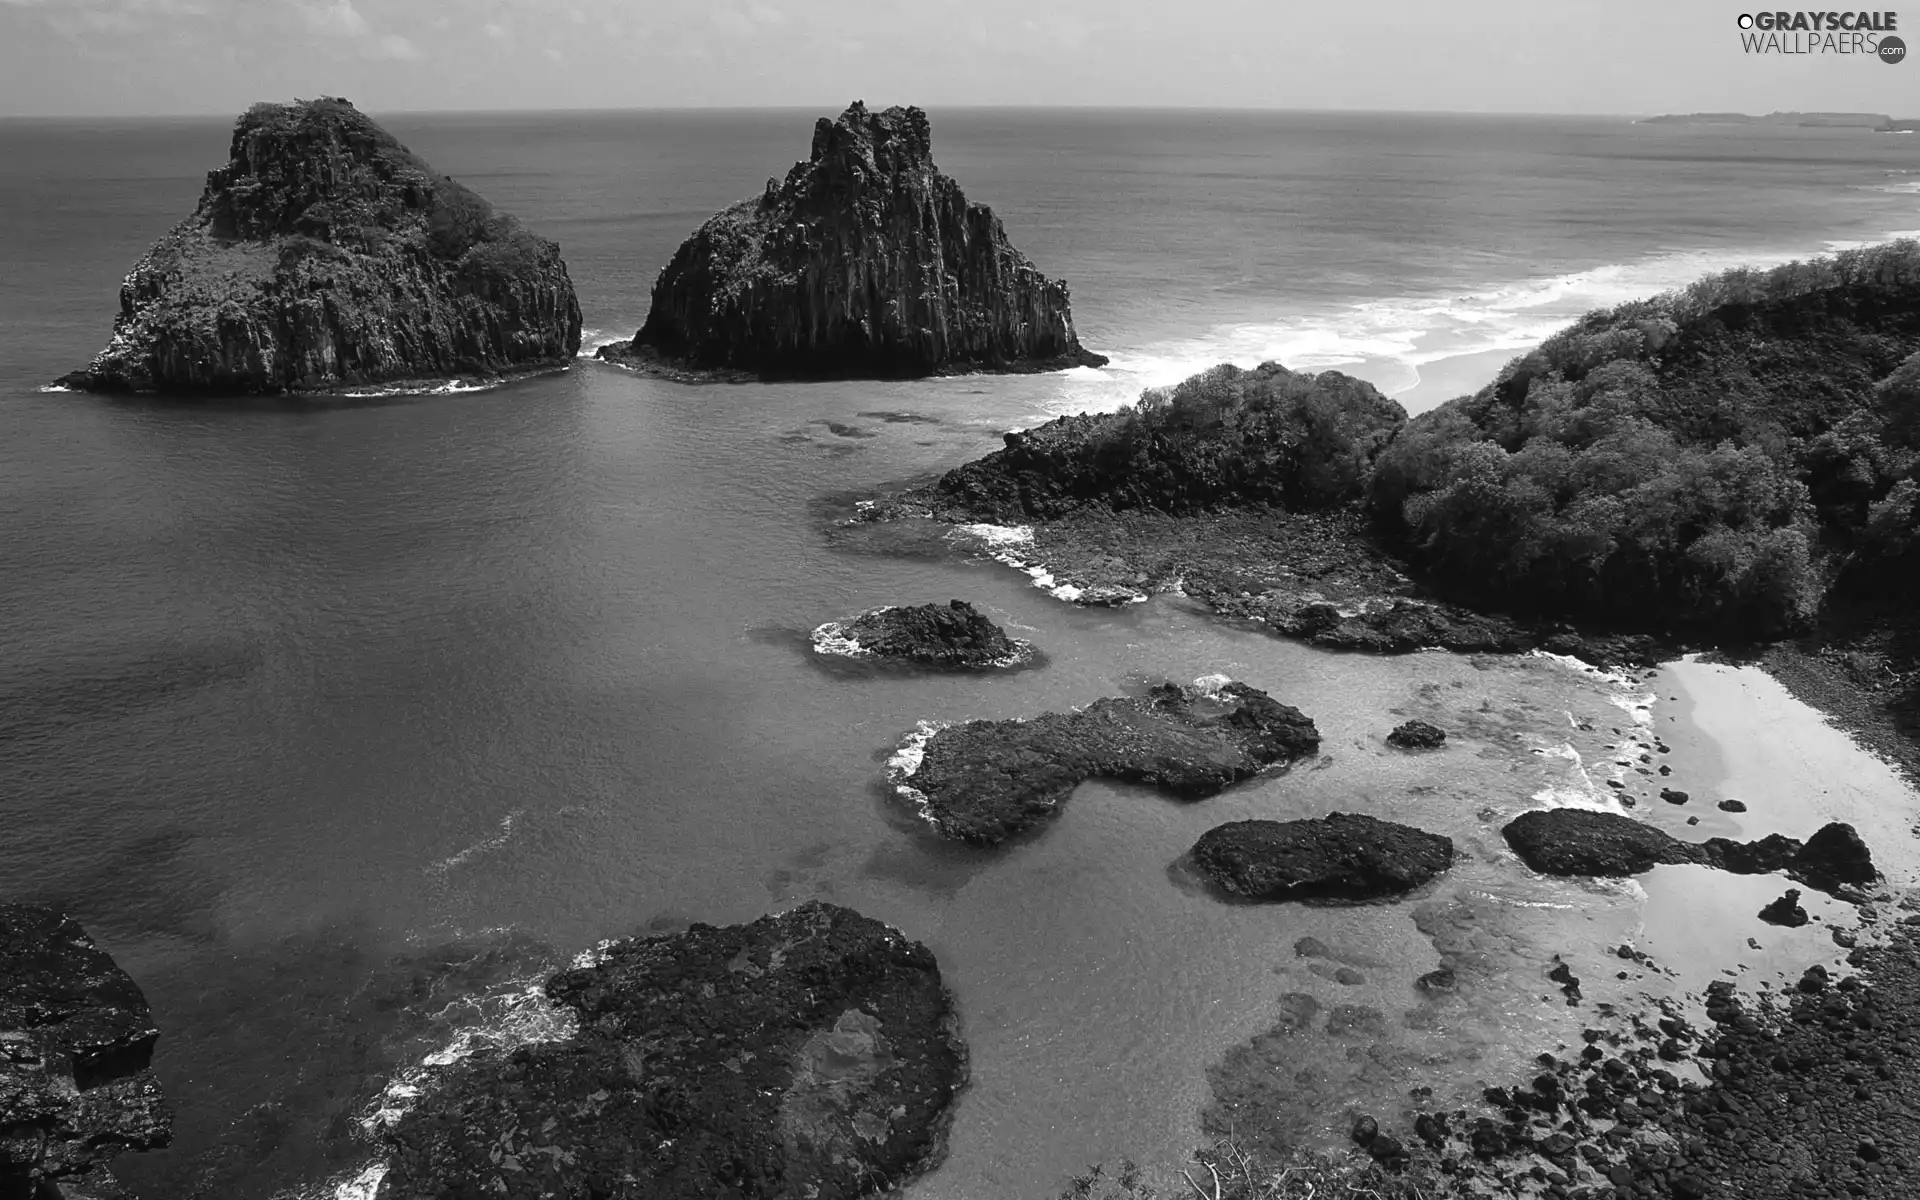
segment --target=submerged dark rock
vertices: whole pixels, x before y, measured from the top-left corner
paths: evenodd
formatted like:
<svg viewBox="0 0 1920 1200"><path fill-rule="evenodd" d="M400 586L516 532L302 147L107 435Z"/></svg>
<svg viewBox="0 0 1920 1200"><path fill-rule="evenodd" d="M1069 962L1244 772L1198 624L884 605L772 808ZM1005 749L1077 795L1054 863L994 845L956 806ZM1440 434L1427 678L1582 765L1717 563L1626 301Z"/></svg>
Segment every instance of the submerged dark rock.
<svg viewBox="0 0 1920 1200"><path fill-rule="evenodd" d="M1403 893L1420 886L1452 866L1454 848L1450 838L1364 815L1335 812L1322 818L1290 821L1248 820L1223 824L1202 835L1190 852L1190 859L1201 873L1229 894L1255 900L1279 901L1312 898L1367 899Z"/></svg>
<svg viewBox="0 0 1920 1200"><path fill-rule="evenodd" d="M949 372L1046 370L1107 362L1082 348L1072 325L1067 284L1047 279L1008 240L1000 220L984 205L968 203L959 186L932 163L930 126L922 109L894 107L875 114L857 101L836 120L818 120L808 160L794 164L783 181L769 180L765 192L714 215L684 242L654 283L648 318L630 343L601 349L601 358L633 365L805 378L910 377Z"/></svg>
<svg viewBox="0 0 1920 1200"><path fill-rule="evenodd" d="M1080 782L1094 776L1154 785L1183 798L1204 798L1271 766L1313 753L1321 740L1313 722L1300 711L1242 683L1230 682L1216 689L1162 684L1141 698L1105 698L1071 714L1047 713L1029 720L974 721L938 730L926 743L919 766L896 782L923 806L924 813L944 835L977 845L994 845L1049 818Z"/></svg>
<svg viewBox="0 0 1920 1200"><path fill-rule="evenodd" d="M1760 874L1783 870L1820 890L1831 892L1877 879L1868 850L1850 825L1830 822L1805 843L1777 834L1745 843L1719 837L1695 844L1678 840L1650 824L1623 815L1580 809L1559 808L1524 812L1502 830L1511 848L1532 870L1551 875L1616 877L1639 874L1661 864L1700 864L1739 874Z"/></svg>
<svg viewBox="0 0 1920 1200"><path fill-rule="evenodd" d="M953 599L947 605L889 606L870 610L849 621L828 623L814 632L815 645L825 653L847 644L849 652L890 660L944 668L976 668L1013 665L1030 651L1030 644L1010 638L1000 627L964 600Z"/></svg>
<svg viewBox="0 0 1920 1200"><path fill-rule="evenodd" d="M171 1119L150 1064L158 1033L141 989L73 920L51 910L25 905L0 905L0 1195L45 1197L54 1186L88 1190L109 1159L123 1151L162 1148L171 1140Z"/></svg>
<svg viewBox="0 0 1920 1200"><path fill-rule="evenodd" d="M566 365L579 349L581 313L557 244L528 232L473 192L430 167L344 99L256 105L235 123L228 165L210 173L197 210L156 243L125 277L113 340L87 367L60 380L66 386L93 391L266 394L501 376Z"/></svg>
<svg viewBox="0 0 1920 1200"><path fill-rule="evenodd" d="M719 928L696 924L685 933L616 943L594 965L557 974L547 982L547 995L579 1013L579 1030L572 1038L462 1062L385 1136L391 1163L380 1196L630 1197L851 1198L887 1190L929 1165L941 1147L944 1114L965 1074L964 1050L954 1034L951 1004L931 952L881 923L841 907L816 902L747 924Z"/></svg>
<svg viewBox="0 0 1920 1200"><path fill-rule="evenodd" d="M1387 736L1387 744L1404 749L1436 749L1444 745L1447 735L1443 730L1425 721L1411 720L1394 728Z"/></svg>

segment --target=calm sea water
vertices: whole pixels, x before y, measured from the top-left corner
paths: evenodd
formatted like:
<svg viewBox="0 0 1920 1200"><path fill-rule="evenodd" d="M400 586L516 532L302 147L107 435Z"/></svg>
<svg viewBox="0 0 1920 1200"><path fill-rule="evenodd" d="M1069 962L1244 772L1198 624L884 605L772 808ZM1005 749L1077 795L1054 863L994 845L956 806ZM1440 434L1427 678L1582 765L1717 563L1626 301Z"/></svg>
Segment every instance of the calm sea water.
<svg viewBox="0 0 1920 1200"><path fill-rule="evenodd" d="M994 563L856 552L828 535L852 492L951 466L1049 414L1113 404L1221 358L1347 368L1403 393L1445 360L1518 348L1589 305L1659 290L1722 264L1778 261L1916 226L1920 139L1831 130L1695 130L1598 119L985 111L934 113L936 157L1046 271L1071 281L1082 338L1115 366L1042 377L692 389L596 366L479 393L360 403L207 407L42 392L106 341L121 274L195 202L204 173L225 159L226 122L0 123L0 896L63 903L142 981L165 1033L157 1063L180 1112L175 1149L122 1162L122 1174L157 1197L323 1194L367 1160L357 1126L398 1073L457 1039L531 1037L552 1025L526 983L598 939L754 916L816 895L859 907L933 946L958 997L975 1064L946 1165L915 1188L917 1197L1049 1196L1076 1167L1117 1156L1172 1163L1199 1139L1209 1064L1275 1020L1283 992L1380 1009L1388 1032L1360 1040L1317 1034L1265 1044L1273 1127L1310 1140L1338 1128L1350 1106L1397 1113L1416 1084L1461 1098L1580 1026L1542 977L1565 953L1601 1000L1648 984L1599 974L1602 947L1628 936L1670 946L1687 982L1830 952L1820 927L1788 936L1751 923L1755 890L1674 873L1598 890L1528 878L1498 844L1498 824L1536 803L1606 803L1605 774L1632 729L1661 729L1693 787L1780 793L1741 824L1712 810L1655 815L1686 836L1804 830L1803 812L1904 814L1914 799L1881 765L1777 735L1734 756L1691 714L1685 677L1608 683L1553 662L1333 656L1213 623L1173 598L1115 613L1073 610ZM1311 713L1327 739L1320 763L1195 806L1093 783L1032 843L985 855L938 843L884 790L883 760L918 721L1030 714L1215 671L1246 679ZM688 230L804 153L813 113L394 116L388 124L418 152L561 242L596 338L630 335L654 274ZM1245 815L1313 816L1339 807L1401 818L1455 836L1466 861L1431 893L1399 905L1317 909L1226 906L1185 886L1168 866L1206 827ZM1049 652L1046 669L986 679L863 678L812 659L804 632L868 605L970 597ZM1407 714L1440 720L1458 743L1440 758L1389 754L1380 737ZM1337 985L1292 951L1310 935L1365 963L1361 985ZM1419 1003L1410 980L1444 961L1469 981L1457 1002ZM1766 952L1687 941L1719 920L1766 934ZM1688 907L1683 929L1649 916L1649 893ZM1714 714L1748 711L1722 687Z"/></svg>

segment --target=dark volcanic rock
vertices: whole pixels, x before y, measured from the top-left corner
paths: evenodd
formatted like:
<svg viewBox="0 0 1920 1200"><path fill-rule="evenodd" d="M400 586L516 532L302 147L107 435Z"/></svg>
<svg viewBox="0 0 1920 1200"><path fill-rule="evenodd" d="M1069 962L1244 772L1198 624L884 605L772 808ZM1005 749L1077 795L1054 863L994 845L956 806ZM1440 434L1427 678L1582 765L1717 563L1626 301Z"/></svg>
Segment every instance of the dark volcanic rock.
<svg viewBox="0 0 1920 1200"><path fill-rule="evenodd" d="M1418 720L1411 720L1396 727L1386 736L1388 744L1404 749L1434 749L1444 745L1446 738L1445 732L1432 724Z"/></svg>
<svg viewBox="0 0 1920 1200"><path fill-rule="evenodd" d="M1047 819L1082 780L1095 776L1155 785L1184 798L1208 797L1268 767L1313 753L1321 740L1313 722L1300 711L1271 699L1266 693L1237 682L1212 690L1167 684L1155 687L1143 698L1104 698L1075 713L1048 713L1029 720L974 721L941 729L926 742L919 766L896 782L944 835L978 845L994 845Z"/></svg>
<svg viewBox="0 0 1920 1200"><path fill-rule="evenodd" d="M1579 875L1615 877L1642 873L1659 864L1697 861L1691 847L1649 824L1626 816L1581 809L1559 808L1525 812L1505 827L1502 833L1514 851L1531 869L1544 874L1568 876Z"/></svg>
<svg viewBox="0 0 1920 1200"><path fill-rule="evenodd" d="M140 988L70 919L43 908L0 904L0 1195L35 1195L36 1182L83 1176L123 1150L165 1147L172 1134L160 1086L149 1067L158 1032Z"/></svg>
<svg viewBox="0 0 1920 1200"><path fill-rule="evenodd" d="M954 599L947 605L891 606L873 609L849 621L827 623L814 632L815 646L829 653L832 646L848 641L858 648L856 653L930 666L954 668L974 668L1012 665L1026 655L1031 646L1008 637L1002 629L965 601Z"/></svg>
<svg viewBox="0 0 1920 1200"><path fill-rule="evenodd" d="M716 214L684 242L653 285L649 315L631 343L602 349L601 357L617 362L749 373L766 377L908 377L967 370L1034 370L1105 364L1106 358L1083 350L1073 329L1067 285L1045 278L1008 240L1001 222L986 206L974 204L932 162L929 122L920 108L891 108L876 114L857 101L836 120L817 121L810 155L762 193Z"/></svg>
<svg viewBox="0 0 1920 1200"><path fill-rule="evenodd" d="M197 210L152 247L125 278L113 340L90 366L59 381L85 390L217 394L278 393L505 375L569 364L579 347L581 315L558 245L527 232L467 188L436 172L343 99L256 105L235 123L229 164L210 173Z"/></svg>
<svg viewBox="0 0 1920 1200"><path fill-rule="evenodd" d="M1715 837L1700 843L1683 842L1647 823L1619 814L1565 808L1529 811L1505 826L1503 834L1517 855L1534 871L1555 875L1621 876L1638 874L1662 864L1701 864L1738 874L1759 874L1783 870L1825 892L1866 883L1877 877L1868 851L1851 826L1837 822L1821 827L1806 844L1777 834L1746 843Z"/></svg>
<svg viewBox="0 0 1920 1200"><path fill-rule="evenodd" d="M1203 834L1189 853L1194 864L1209 879L1230 894L1256 900L1292 900L1316 897L1363 899L1403 893L1424 884L1451 866L1454 852L1450 838L1364 815L1336 812L1319 819L1286 821L1250 820L1223 824Z"/></svg>
<svg viewBox="0 0 1920 1200"><path fill-rule="evenodd" d="M1758 915L1760 919L1771 924L1787 927L1800 927L1809 923L1809 915L1799 902L1801 893L1798 889L1790 888L1779 898L1763 907Z"/></svg>
<svg viewBox="0 0 1920 1200"><path fill-rule="evenodd" d="M784 914L724 928L696 925L683 934L617 943L594 965L550 978L547 994L580 1014L575 1037L459 1064L385 1136L391 1164L380 1194L386 1200L423 1196L588 1197L658 1200L717 1196L843 1199L884 1191L926 1166L940 1148L943 1114L964 1078L964 1052L953 1034L951 1005L932 954L885 925L847 909L815 902Z"/></svg>

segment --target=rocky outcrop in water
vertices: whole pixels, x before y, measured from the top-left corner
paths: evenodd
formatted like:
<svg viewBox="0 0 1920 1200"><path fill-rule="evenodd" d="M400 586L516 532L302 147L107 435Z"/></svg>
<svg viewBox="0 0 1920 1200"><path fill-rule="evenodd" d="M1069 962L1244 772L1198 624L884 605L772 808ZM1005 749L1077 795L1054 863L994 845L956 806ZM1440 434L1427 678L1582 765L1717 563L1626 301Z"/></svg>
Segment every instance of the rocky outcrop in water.
<svg viewBox="0 0 1920 1200"><path fill-rule="evenodd" d="M210 173L197 210L156 243L126 277L112 341L88 367L60 380L64 386L93 391L264 394L489 378L569 364L579 348L581 313L557 244L526 231L473 192L431 168L344 99L254 105L235 125L228 164Z"/></svg>
<svg viewBox="0 0 1920 1200"><path fill-rule="evenodd" d="M546 992L580 1016L576 1036L458 1064L385 1137L391 1161L379 1195L386 1200L426 1196L705 1198L845 1200L888 1190L930 1165L943 1147L943 1115L965 1077L965 1051L954 1033L951 1004L931 952L885 925L845 908L816 902L739 926L694 925L686 933L614 943L592 965L554 975Z"/></svg>
<svg viewBox="0 0 1920 1200"><path fill-rule="evenodd" d="M1199 872L1227 893L1251 900L1282 901L1321 898L1361 900L1401 894L1424 884L1452 866L1454 848L1450 838L1364 815L1335 812L1321 818L1289 821L1252 820L1232 822L1211 829L1196 842L1188 856Z"/></svg>
<svg viewBox="0 0 1920 1200"><path fill-rule="evenodd" d="M1869 851L1851 825L1834 822L1820 828L1806 843L1777 834L1746 843L1715 837L1700 843L1683 842L1648 823L1624 815L1577 809L1532 810L1519 816L1502 830L1507 842L1528 867L1545 875L1617 877L1641 873L1663 864L1701 864L1739 874L1762 874L1782 870L1823 891L1835 892L1869 883L1878 877Z"/></svg>
<svg viewBox="0 0 1920 1200"><path fill-rule="evenodd" d="M1438 749L1445 745L1446 735L1444 731L1428 722L1417 720L1410 720L1394 728L1386 738L1387 743L1398 748L1410 750Z"/></svg>
<svg viewBox="0 0 1920 1200"><path fill-rule="evenodd" d="M601 349L600 357L627 365L781 378L911 377L964 371L1029 371L1106 363L1081 347L1073 326L1066 283L1046 279L1008 240L1000 220L985 206L968 202L957 183L934 167L928 120L920 108L891 108L875 114L857 101L836 120L817 121L810 156L757 196L716 214L684 242L654 283L647 320L630 343Z"/></svg>
<svg viewBox="0 0 1920 1200"><path fill-rule="evenodd" d="M171 1140L171 1118L149 1064L159 1035L140 987L70 919L47 909L23 905L0 905L0 1196L41 1199L88 1192L104 1181L104 1164L119 1152L163 1147Z"/></svg>
<svg viewBox="0 0 1920 1200"><path fill-rule="evenodd" d="M1216 688L1159 685L1140 698L1104 698L1072 714L1048 713L1028 720L974 721L941 729L926 741L919 764L895 781L943 835L977 845L995 845L1048 819L1079 783L1093 776L1152 785L1186 799L1207 798L1272 766L1314 753L1321 739L1310 717L1250 686L1232 681Z"/></svg>
<svg viewBox="0 0 1920 1200"><path fill-rule="evenodd" d="M999 626L964 600L953 599L947 605L889 606L872 609L848 621L826 623L813 632L813 642L818 651L873 657L889 661L938 668L961 669L1011 666L1023 660L1031 652L1030 644L1010 638Z"/></svg>

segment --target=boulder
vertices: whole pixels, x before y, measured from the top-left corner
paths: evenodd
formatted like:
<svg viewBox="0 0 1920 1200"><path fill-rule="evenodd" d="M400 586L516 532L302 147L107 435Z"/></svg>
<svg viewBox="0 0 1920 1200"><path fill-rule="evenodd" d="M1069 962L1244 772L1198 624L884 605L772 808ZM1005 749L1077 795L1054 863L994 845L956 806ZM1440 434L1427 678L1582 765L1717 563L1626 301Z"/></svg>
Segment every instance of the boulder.
<svg viewBox="0 0 1920 1200"><path fill-rule="evenodd" d="M140 987L71 919L43 907L0 904L0 1196L59 1196L52 1188L87 1190L105 1175L105 1162L122 1151L162 1148L171 1141L171 1118L150 1064L159 1033Z"/></svg>
<svg viewBox="0 0 1920 1200"><path fill-rule="evenodd" d="M1270 767L1314 753L1321 739L1310 717L1250 686L1230 681L1217 687L1159 685L1140 698L1105 698L1072 713L1049 713L1030 719L973 721L937 730L926 742L916 766L895 775L895 784L943 835L977 845L995 845L1050 818L1081 781L1094 776L1152 785L1188 800L1211 796Z"/></svg>
<svg viewBox="0 0 1920 1200"><path fill-rule="evenodd" d="M677 371L736 373L771 378L911 377L960 371L1020 371L1103 365L1107 359L1082 349L1073 327L1067 284L1048 279L1010 243L1000 220L986 206L969 203L957 183L933 165L929 119L919 107L891 108L876 114L857 101L835 120L818 119L809 156L757 195L714 215L683 243L655 281L648 318L631 341L598 352L612 362Z"/></svg>
<svg viewBox="0 0 1920 1200"><path fill-rule="evenodd" d="M1511 848L1532 870L1551 875L1623 876L1638 874L1662 864L1701 864L1737 874L1762 874L1781 870L1819 890L1834 893L1878 878L1867 848L1850 825L1835 822L1822 827L1805 843L1777 834L1746 843L1715 837L1700 843L1681 842L1654 826L1623 815L1580 809L1559 808L1525 812L1504 827L1503 834Z"/></svg>
<svg viewBox="0 0 1920 1200"><path fill-rule="evenodd" d="M1809 923L1809 915L1799 902L1801 894L1799 889L1790 888L1779 898L1763 907L1757 916L1767 923L1790 928L1803 926Z"/></svg>
<svg viewBox="0 0 1920 1200"><path fill-rule="evenodd" d="M1415 750L1436 749L1444 746L1447 734L1435 725L1419 720L1410 720L1394 728L1386 738L1388 744L1402 749Z"/></svg>
<svg viewBox="0 0 1920 1200"><path fill-rule="evenodd" d="M112 341L89 366L58 381L78 390L216 395L330 391L362 385L409 385L463 378L486 379L567 365L580 347L581 313L557 244L528 232L464 186L440 174L343 99L255 105L235 123L228 164L211 172L196 211L153 245L125 277Z"/></svg>
<svg viewBox="0 0 1920 1200"><path fill-rule="evenodd" d="M1222 824L1202 835L1190 852L1190 860L1203 875L1230 895L1256 900L1279 901L1313 898L1368 899L1404 893L1427 882L1452 866L1454 850L1450 838L1360 814L1336 812L1321 818L1288 821L1250 820Z"/></svg>
<svg viewBox="0 0 1920 1200"><path fill-rule="evenodd" d="M929 1165L942 1149L943 1116L963 1081L966 1058L933 954L883 924L845 908L816 902L783 914L725 928L696 924L685 933L614 943L591 965L559 973L546 983L547 996L579 1014L578 1031L569 1039L476 1056L455 1065L383 1136L389 1161L379 1197L498 1195L513 1200L550 1196L811 1198L841 1200L886 1191Z"/></svg>
<svg viewBox="0 0 1920 1200"><path fill-rule="evenodd" d="M966 602L955 598L946 605L890 606L871 609L850 620L824 624L813 632L814 647L824 653L844 653L937 668L978 668L1008 666L1022 661L1032 650L1028 643L1009 638L999 626Z"/></svg>

